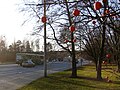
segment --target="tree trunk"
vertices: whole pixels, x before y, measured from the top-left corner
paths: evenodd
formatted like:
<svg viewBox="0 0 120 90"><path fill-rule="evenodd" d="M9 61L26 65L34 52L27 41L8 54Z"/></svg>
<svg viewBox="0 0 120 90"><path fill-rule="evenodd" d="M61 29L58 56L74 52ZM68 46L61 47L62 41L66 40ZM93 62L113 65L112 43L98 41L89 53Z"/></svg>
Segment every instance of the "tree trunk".
<svg viewBox="0 0 120 90"><path fill-rule="evenodd" d="M75 49L74 42L71 42L72 46L72 76L70 77L76 78L77 76L77 71L76 62L75 53ZM71 32L71 41L72 41L74 37L73 32Z"/></svg>
<svg viewBox="0 0 120 90"><path fill-rule="evenodd" d="M77 76L77 69L76 64L75 51L75 47L74 42L71 42L72 46L72 56L71 54L72 58L72 73L71 77L76 78ZM67 0L65 0L67 13L68 13L68 16L70 27L72 24L70 13L68 6ZM72 31L71 33L71 41L73 41L74 37L74 33Z"/></svg>
<svg viewBox="0 0 120 90"><path fill-rule="evenodd" d="M98 80L102 80L101 71L101 69L102 65L100 64L102 64L100 59L99 58L97 65L97 78Z"/></svg>
<svg viewBox="0 0 120 90"><path fill-rule="evenodd" d="M76 63L75 54L73 54L72 59L72 73L71 77L74 78L78 77L77 76L77 70Z"/></svg>
<svg viewBox="0 0 120 90"><path fill-rule="evenodd" d="M120 62L117 55L114 55L114 60L116 61L117 67L117 72L119 72L120 74Z"/></svg>
<svg viewBox="0 0 120 90"><path fill-rule="evenodd" d="M97 72L97 62L95 62L96 70Z"/></svg>
<svg viewBox="0 0 120 90"><path fill-rule="evenodd" d="M97 78L98 80L102 80L101 71L102 67L101 69L102 65L102 59L104 58L102 58L104 54L104 50L105 38L106 24L107 20L104 16L102 19L104 20L100 22L103 24L102 28L102 32L101 41L102 39L100 49L100 54L98 58L97 67ZM104 11L105 13L108 3L108 2L106 3L104 3Z"/></svg>
<svg viewBox="0 0 120 90"><path fill-rule="evenodd" d="M119 72L120 74L120 62L118 60L117 67L117 72Z"/></svg>
<svg viewBox="0 0 120 90"><path fill-rule="evenodd" d="M104 54L104 50L105 38L105 30L106 28L104 24L103 27L102 39L100 51L100 54L98 58L97 67L97 78L98 80L102 80L101 71L102 63L102 59L104 58L102 58Z"/></svg>

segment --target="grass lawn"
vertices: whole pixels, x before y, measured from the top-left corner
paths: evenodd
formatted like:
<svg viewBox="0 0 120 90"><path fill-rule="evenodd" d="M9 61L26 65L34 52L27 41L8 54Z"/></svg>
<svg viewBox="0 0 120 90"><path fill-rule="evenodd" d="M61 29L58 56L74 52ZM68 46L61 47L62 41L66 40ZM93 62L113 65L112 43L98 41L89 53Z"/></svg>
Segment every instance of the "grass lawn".
<svg viewBox="0 0 120 90"><path fill-rule="evenodd" d="M120 73L113 73L113 67L114 69L117 67L113 66L109 66L107 67L103 66L102 73L103 80L101 81L96 80L96 73L95 66L93 65L88 65L80 67L78 69L78 78L70 78L71 72L72 71L68 70L62 72L51 74L46 78L40 78L23 87L17 90L120 90ZM105 78L107 75L111 81L112 82L107 82L107 80Z"/></svg>

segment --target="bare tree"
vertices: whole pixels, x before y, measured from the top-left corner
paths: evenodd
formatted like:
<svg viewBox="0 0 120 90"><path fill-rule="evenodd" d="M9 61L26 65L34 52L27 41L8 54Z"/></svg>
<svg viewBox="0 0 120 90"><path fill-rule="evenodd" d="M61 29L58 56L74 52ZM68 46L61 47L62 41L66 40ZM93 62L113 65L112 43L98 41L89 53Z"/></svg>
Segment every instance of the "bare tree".
<svg viewBox="0 0 120 90"><path fill-rule="evenodd" d="M81 28L79 27L84 26L82 29L83 29L82 35L80 34L85 40L84 45L88 42L97 43L99 44L99 53L96 58L97 60L96 64L97 70L97 79L100 80L102 79L101 73L102 61L105 53L104 50L105 42L106 30L107 30L106 26L107 26L116 32L119 33L119 30L114 27L114 25L117 25L113 22L110 23L107 21L111 20L112 17L115 16L119 17L120 11L118 2L120 1L116 0L112 0L100 2L97 3L101 3L101 5L100 9L96 10L94 8L94 4L98 1L90 0L85 0L69 2L66 0L65 1L59 0L58 1L54 0L53 1L51 4L47 4L46 9L47 7L47 27L49 30L53 30L53 35L54 39L58 44L58 45L69 52L72 58L72 77L77 77L77 72L75 56L75 45L73 41L75 34L77 37L77 32L79 35ZM43 25L40 21L42 15L43 17L43 8L42 4L34 4L34 6L32 5L28 5L24 10L31 13L30 14L30 16L34 17L37 16L39 20L38 21L38 26L37 30L35 30L34 34L37 34L42 30L43 26ZM65 44L62 44L60 39L65 39L63 38L58 38L58 35L60 34L57 34L60 30L62 28L65 26L66 26L68 31L69 29L69 28L73 23L77 29L74 33L72 31L70 34L70 41L72 48L72 52L68 47L68 45L66 48ZM98 27L100 36L99 41L98 38L94 40L94 39L91 38L95 36L95 33L91 35L93 35L94 36L90 36L89 32L92 28L92 31L97 30ZM75 8L80 9L80 15L76 17L73 16L72 13L74 9ZM93 53L97 52L94 49ZM33 12L32 14L31 12L32 10ZM80 39L81 41L81 36ZM99 42L100 40L100 44Z"/></svg>

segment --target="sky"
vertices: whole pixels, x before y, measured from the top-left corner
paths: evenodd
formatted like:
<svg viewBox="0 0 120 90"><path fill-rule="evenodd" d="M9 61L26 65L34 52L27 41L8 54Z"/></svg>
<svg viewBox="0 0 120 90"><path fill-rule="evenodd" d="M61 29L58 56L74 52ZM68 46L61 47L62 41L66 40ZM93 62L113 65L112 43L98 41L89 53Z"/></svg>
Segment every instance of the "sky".
<svg viewBox="0 0 120 90"><path fill-rule="evenodd" d="M1 35L6 37L6 41L9 45L10 44L14 42L15 39L15 41L20 40L22 40L28 37L27 34L28 34L32 31L33 27L32 24L28 23L22 26L23 21L24 23L25 17L22 13L21 14L18 10L18 7L19 9L18 4L22 3L21 2L21 0L1 0L0 3L0 37Z"/></svg>

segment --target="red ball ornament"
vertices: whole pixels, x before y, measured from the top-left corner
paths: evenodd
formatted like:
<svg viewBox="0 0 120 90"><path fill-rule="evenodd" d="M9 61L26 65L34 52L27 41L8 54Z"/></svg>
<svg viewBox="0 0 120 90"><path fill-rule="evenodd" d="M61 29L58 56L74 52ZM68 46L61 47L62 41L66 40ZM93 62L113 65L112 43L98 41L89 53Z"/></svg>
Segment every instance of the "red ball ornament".
<svg viewBox="0 0 120 90"><path fill-rule="evenodd" d="M63 41L66 43L69 41L66 39Z"/></svg>
<svg viewBox="0 0 120 90"><path fill-rule="evenodd" d="M43 16L41 20L44 24L47 20L45 16Z"/></svg>
<svg viewBox="0 0 120 90"><path fill-rule="evenodd" d="M71 28L69 28L71 32L75 31L75 26L73 25L71 26L69 27Z"/></svg>
<svg viewBox="0 0 120 90"><path fill-rule="evenodd" d="M94 5L94 9L96 10L98 10L103 7L102 6L101 2L95 2Z"/></svg>
<svg viewBox="0 0 120 90"><path fill-rule="evenodd" d="M73 15L75 16L79 16L80 12L80 10L76 9L73 11Z"/></svg>
<svg viewBox="0 0 120 90"><path fill-rule="evenodd" d="M111 56L111 54L107 54L106 57L107 58L109 59Z"/></svg>
<svg viewBox="0 0 120 90"><path fill-rule="evenodd" d="M94 24L96 24L96 21L91 22Z"/></svg>
<svg viewBox="0 0 120 90"><path fill-rule="evenodd" d="M76 42L76 39L73 39L73 42Z"/></svg>
<svg viewBox="0 0 120 90"><path fill-rule="evenodd" d="M110 12L108 9L104 12L107 14L111 13Z"/></svg>

